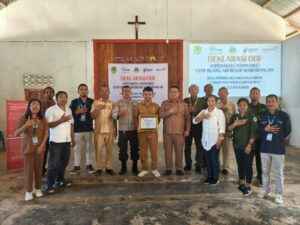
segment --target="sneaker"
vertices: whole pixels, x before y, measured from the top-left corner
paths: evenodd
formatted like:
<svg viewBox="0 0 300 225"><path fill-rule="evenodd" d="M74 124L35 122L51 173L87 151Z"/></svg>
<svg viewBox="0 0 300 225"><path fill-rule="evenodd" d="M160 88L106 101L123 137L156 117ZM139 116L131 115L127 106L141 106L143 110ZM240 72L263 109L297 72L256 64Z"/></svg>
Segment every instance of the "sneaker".
<svg viewBox="0 0 300 225"><path fill-rule="evenodd" d="M215 185L219 184L219 179L215 179L213 178L211 179L209 184L213 186L217 186Z"/></svg>
<svg viewBox="0 0 300 225"><path fill-rule="evenodd" d="M42 191L40 190L42 189L37 189L33 191L33 192L37 198L44 196L43 195Z"/></svg>
<svg viewBox="0 0 300 225"><path fill-rule="evenodd" d="M24 200L26 201L29 201L33 199L33 195L32 192L27 192L26 191L25 196Z"/></svg>
<svg viewBox="0 0 300 225"><path fill-rule="evenodd" d="M243 194L245 187L246 189L246 185L245 184L241 184L238 186L238 190L240 190Z"/></svg>
<svg viewBox="0 0 300 225"><path fill-rule="evenodd" d="M247 187L246 185L245 188L243 190L243 195L245 196L249 196L252 192L251 187L249 186Z"/></svg>
<svg viewBox="0 0 300 225"><path fill-rule="evenodd" d="M190 171L191 169L191 165L187 165L184 167L184 171Z"/></svg>
<svg viewBox="0 0 300 225"><path fill-rule="evenodd" d="M138 177L143 177L148 174L148 171L144 170L142 170L138 175Z"/></svg>
<svg viewBox="0 0 300 225"><path fill-rule="evenodd" d="M263 189L257 194L258 199L259 198L264 198L268 196L269 194L269 192L268 192Z"/></svg>
<svg viewBox="0 0 300 225"><path fill-rule="evenodd" d="M95 177L96 176L100 176L102 174L102 170L98 169L94 172Z"/></svg>
<svg viewBox="0 0 300 225"><path fill-rule="evenodd" d="M73 170L69 173L72 175L79 174L80 172L80 166L74 166Z"/></svg>
<svg viewBox="0 0 300 225"><path fill-rule="evenodd" d="M275 197L274 202L278 204L282 204L283 203L283 199L282 195L278 194L276 194Z"/></svg>
<svg viewBox="0 0 300 225"><path fill-rule="evenodd" d="M106 169L106 172L108 175L115 176L115 172L111 169Z"/></svg>
<svg viewBox="0 0 300 225"><path fill-rule="evenodd" d="M227 169L223 169L222 172L223 175L229 175L229 171Z"/></svg>
<svg viewBox="0 0 300 225"><path fill-rule="evenodd" d="M55 188L54 190L53 186L48 186L46 190L46 193L50 194L55 192Z"/></svg>
<svg viewBox="0 0 300 225"><path fill-rule="evenodd" d="M87 170L89 174L95 173L95 171L92 166L93 165L88 165L86 166L86 170Z"/></svg>
<svg viewBox="0 0 300 225"><path fill-rule="evenodd" d="M166 170L163 175L166 176L170 176L172 173L172 171L170 170Z"/></svg>
<svg viewBox="0 0 300 225"><path fill-rule="evenodd" d="M176 170L176 175L179 176L184 176L184 172L181 170Z"/></svg>
<svg viewBox="0 0 300 225"><path fill-rule="evenodd" d="M152 174L156 177L160 177L160 174L158 170L156 169L157 170L152 170Z"/></svg>
<svg viewBox="0 0 300 225"><path fill-rule="evenodd" d="M65 180L59 182L57 181L56 180L55 184L60 187L70 187L71 185L71 183Z"/></svg>
<svg viewBox="0 0 300 225"><path fill-rule="evenodd" d="M208 177L204 182L204 184L209 185L211 181L212 178Z"/></svg>

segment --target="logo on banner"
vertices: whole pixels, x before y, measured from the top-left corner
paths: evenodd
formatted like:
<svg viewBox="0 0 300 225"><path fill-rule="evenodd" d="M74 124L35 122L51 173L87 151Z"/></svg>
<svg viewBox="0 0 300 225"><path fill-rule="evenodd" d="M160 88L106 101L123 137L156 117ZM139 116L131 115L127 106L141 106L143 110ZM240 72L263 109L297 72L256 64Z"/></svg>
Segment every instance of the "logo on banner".
<svg viewBox="0 0 300 225"><path fill-rule="evenodd" d="M139 72L139 68L137 67L135 67L134 70L135 73L138 73Z"/></svg>
<svg viewBox="0 0 300 225"><path fill-rule="evenodd" d="M130 73L130 69L125 67L122 67L121 69L123 73Z"/></svg>
<svg viewBox="0 0 300 225"><path fill-rule="evenodd" d="M114 66L112 68L111 66L111 71L114 75L117 71L117 68Z"/></svg>
<svg viewBox="0 0 300 225"><path fill-rule="evenodd" d="M153 71L153 69L148 68L144 68L143 71L144 73Z"/></svg>
<svg viewBox="0 0 300 225"><path fill-rule="evenodd" d="M232 46L232 47L229 48L229 53L233 54L236 53L236 48Z"/></svg>
<svg viewBox="0 0 300 225"><path fill-rule="evenodd" d="M200 45L195 45L193 50L194 52L194 54L199 55L201 53L202 49Z"/></svg>

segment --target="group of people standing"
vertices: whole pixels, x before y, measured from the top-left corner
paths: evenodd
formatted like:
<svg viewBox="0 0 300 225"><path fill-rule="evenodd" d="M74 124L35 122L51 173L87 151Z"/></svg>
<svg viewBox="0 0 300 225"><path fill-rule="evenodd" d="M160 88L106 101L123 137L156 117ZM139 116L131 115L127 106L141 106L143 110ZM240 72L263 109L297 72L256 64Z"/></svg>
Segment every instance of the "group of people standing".
<svg viewBox="0 0 300 225"><path fill-rule="evenodd" d="M198 97L199 89L198 85L190 85L189 90L190 97L180 100L180 89L176 86L171 86L168 91L168 99L160 105L153 102L153 90L150 86L143 89L143 102L137 102L131 98L131 86L122 86L122 99L114 103L109 97L111 92L107 86L100 86L100 99L94 100L88 97L89 90L87 84L79 84L78 89L79 98L72 100L70 107L67 106L68 94L63 91L57 92L53 101L54 91L51 87L45 88L43 101L33 99L29 101L26 113L19 121L14 135L24 134L25 187L26 191L25 200L32 200L34 194L37 198L43 196L41 189L42 174L47 172L47 193L53 193L56 186L67 187L72 184L63 177L70 158L71 147L74 147L74 166L70 174L78 174L81 170L81 152L85 150L86 170L96 176L101 176L103 168L108 175L114 176L112 154L114 141L118 136L119 158L121 165L119 175L127 174L128 147L130 143L130 157L132 161L132 172L141 178L148 174L148 151L151 151L151 172L153 176L160 177L160 173L157 168L158 156L158 128L142 129L140 118L144 116L156 118L157 125L163 118L163 141L166 169L163 175L168 176L172 175L173 166L173 152L175 152L175 171L177 176L183 176L184 172L192 169L191 147L194 139L196 148L195 163L195 171L200 174L203 168L207 168L207 177L203 183L210 185L218 185L220 172L225 175L229 175L229 155L232 144L235 154L238 168L239 182L238 188L246 197L252 193L251 186L253 174L252 167L253 158L256 157L257 180L263 187L258 197L266 197L270 192L270 172L272 163L275 171L276 188L275 202L283 203L283 172L285 148L284 139L291 133L291 125L288 115L284 112L278 109L278 99L276 95L270 95L266 97L266 105L259 102L260 96L260 90L255 87L250 90L250 103L247 98L240 98L237 103L238 107L237 112L233 102L228 99L228 91L226 87L220 88L218 92L219 97L212 95L213 87L210 83L204 86L205 97ZM92 150L93 137L94 141L96 168L92 166ZM104 147L106 152L105 164L102 164L102 151ZM138 171L138 163L140 159L142 170ZM185 166L183 167L183 154L185 158ZM35 188L33 188L33 176L35 180ZM45 168L48 158L48 169Z"/></svg>

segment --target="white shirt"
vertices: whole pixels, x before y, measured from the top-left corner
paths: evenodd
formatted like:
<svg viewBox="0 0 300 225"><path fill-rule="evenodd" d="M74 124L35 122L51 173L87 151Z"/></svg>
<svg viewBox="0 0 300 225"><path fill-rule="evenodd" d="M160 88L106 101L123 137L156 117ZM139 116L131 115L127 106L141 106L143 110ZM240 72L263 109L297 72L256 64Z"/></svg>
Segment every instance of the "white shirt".
<svg viewBox="0 0 300 225"><path fill-rule="evenodd" d="M195 118L202 114L207 114L207 113L211 116L207 119L202 120L203 131L202 134L202 144L205 150L209 151L216 143L219 136L219 134L223 133L224 135L226 126L225 123L225 117L223 111L214 107L213 111L209 112L208 109L203 110L193 119L193 123L196 124L200 122L201 121L197 122L196 123Z"/></svg>
<svg viewBox="0 0 300 225"><path fill-rule="evenodd" d="M48 108L45 113L45 116L48 122L48 123L58 121L65 113L65 116L70 115L71 115L71 120L60 124L54 128L50 128L50 131L49 140L56 143L71 142L71 126L74 122L71 110L67 107L66 107L64 112L57 104L53 106Z"/></svg>

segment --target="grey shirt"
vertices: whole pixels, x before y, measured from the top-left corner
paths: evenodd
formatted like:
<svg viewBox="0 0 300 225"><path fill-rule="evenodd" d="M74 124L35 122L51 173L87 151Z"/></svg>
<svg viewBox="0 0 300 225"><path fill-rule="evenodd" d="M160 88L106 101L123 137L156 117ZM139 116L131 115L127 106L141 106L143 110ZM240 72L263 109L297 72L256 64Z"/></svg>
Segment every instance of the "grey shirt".
<svg viewBox="0 0 300 225"><path fill-rule="evenodd" d="M136 106L137 102L133 100L131 100L128 102L127 103L124 99L120 99L122 100L117 101L114 106L112 112L112 118L119 121L119 131L128 131L137 130L136 119ZM128 110L128 113L126 115L122 116L118 116L119 111L120 113L120 108L121 108L123 107Z"/></svg>

